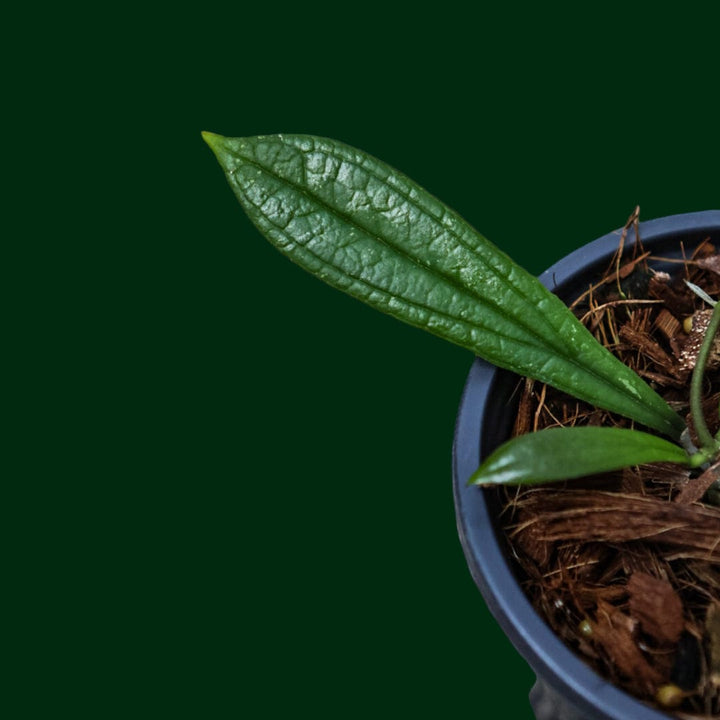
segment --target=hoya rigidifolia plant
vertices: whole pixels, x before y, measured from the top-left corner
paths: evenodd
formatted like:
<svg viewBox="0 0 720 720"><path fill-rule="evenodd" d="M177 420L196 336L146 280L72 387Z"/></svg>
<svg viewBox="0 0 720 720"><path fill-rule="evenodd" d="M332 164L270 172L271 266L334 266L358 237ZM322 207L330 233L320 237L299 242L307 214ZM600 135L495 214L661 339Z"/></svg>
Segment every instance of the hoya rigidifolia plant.
<svg viewBox="0 0 720 720"><path fill-rule="evenodd" d="M713 462L720 453L720 438L711 435L701 411L701 388L706 358L720 319L720 306L716 304L691 382L691 410L699 447L692 445L685 422L641 377L602 346L562 301L441 202L396 170L363 152L333 140L303 135L282 135L234 138L202 133L225 172L232 190L257 228L282 253L319 278L382 311L464 347L494 365L550 385L605 410L618 413L669 438L633 429L602 427L566 427L545 429L510 440L485 459L470 480L477 485L547 483L652 462L672 462L695 468ZM717 481L708 496L719 490Z"/></svg>

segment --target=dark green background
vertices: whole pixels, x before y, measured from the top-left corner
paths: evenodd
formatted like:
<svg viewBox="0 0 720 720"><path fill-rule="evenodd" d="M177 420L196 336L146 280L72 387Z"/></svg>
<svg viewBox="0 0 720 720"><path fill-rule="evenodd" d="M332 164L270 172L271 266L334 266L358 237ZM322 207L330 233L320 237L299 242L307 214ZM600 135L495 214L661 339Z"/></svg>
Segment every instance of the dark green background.
<svg viewBox="0 0 720 720"><path fill-rule="evenodd" d="M133 12L96 20L93 33L78 32L72 17L48 18L48 38L34 37L37 52L48 52L43 71L18 84L27 131L19 145L27 160L25 231L33 257L32 321L25 331L37 397L23 419L39 439L26 476L42 478L31 504L26 569L40 653L27 652L25 665L57 705L89 717L126 716L228 718L481 717L532 718L526 696L533 677L494 623L471 579L457 539L451 493L451 447L456 408L472 358L466 352L379 314L311 278L271 249L245 218L199 131L236 135L299 132L334 137L376 155L422 184L535 274L578 246L622 225L637 204L644 219L717 207L716 65L701 19L629 17L626 10L585 21L513 8L466 17L445 7L390 20L380 7L280 7L253 11L240 4L231 10L215 7ZM54 21L67 23L67 34L54 33Z"/></svg>

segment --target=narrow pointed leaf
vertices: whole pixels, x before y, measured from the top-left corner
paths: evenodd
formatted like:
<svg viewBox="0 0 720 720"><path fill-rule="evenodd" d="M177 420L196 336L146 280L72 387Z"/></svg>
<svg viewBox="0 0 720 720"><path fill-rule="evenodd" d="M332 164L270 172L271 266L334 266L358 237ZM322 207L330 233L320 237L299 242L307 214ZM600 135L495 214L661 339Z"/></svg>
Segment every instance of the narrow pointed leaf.
<svg viewBox="0 0 720 720"><path fill-rule="evenodd" d="M260 231L285 255L321 279L380 310L462 346L498 366L543 381L588 402L626 416L672 436L678 436L685 424L645 382L602 347L553 294L437 199L391 167L340 142L308 136L288 135L230 138L204 133L242 206Z"/></svg>
<svg viewBox="0 0 720 720"><path fill-rule="evenodd" d="M671 462L690 465L689 456L681 447L659 437L635 430L599 427L568 427L547 429L517 437L502 445L487 458L469 480L469 484L487 485L494 484L537 484L580 477L646 463L659 462Z"/></svg>

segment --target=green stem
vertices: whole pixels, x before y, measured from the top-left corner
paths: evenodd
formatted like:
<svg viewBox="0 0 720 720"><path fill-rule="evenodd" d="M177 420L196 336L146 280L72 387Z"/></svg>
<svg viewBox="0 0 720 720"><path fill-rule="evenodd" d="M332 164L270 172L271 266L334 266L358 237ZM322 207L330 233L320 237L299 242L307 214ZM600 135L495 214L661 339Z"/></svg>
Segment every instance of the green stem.
<svg viewBox="0 0 720 720"><path fill-rule="evenodd" d="M690 407L694 426L702 449L713 454L718 450L718 442L712 435L707 426L702 409L702 388L705 368L712 344L720 323L720 303L715 305L704 339L697 357L696 364L692 376L690 392Z"/></svg>

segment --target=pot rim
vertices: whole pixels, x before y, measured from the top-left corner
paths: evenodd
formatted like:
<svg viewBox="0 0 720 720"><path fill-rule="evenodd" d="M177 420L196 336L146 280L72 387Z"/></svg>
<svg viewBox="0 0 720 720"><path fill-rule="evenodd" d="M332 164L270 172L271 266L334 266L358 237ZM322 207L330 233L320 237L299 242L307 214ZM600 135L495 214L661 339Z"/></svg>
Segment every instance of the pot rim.
<svg viewBox="0 0 720 720"><path fill-rule="evenodd" d="M467 481L479 464L481 430L486 412L490 405L493 388L500 374L498 368L476 358L469 372L459 406L453 446L453 485L458 532L470 571L493 616L516 648L538 675L580 710L603 720L667 720L667 715L649 706L604 679L567 647L535 610L517 583L494 527L484 492L476 487L467 487ZM615 230L572 252L554 264L538 277L551 291L560 288L581 269L608 262L617 248L621 230ZM639 226L641 241L649 248L670 240L680 234L720 233L720 209L674 215L641 222ZM627 244L634 242L635 234L632 228L627 234Z"/></svg>

